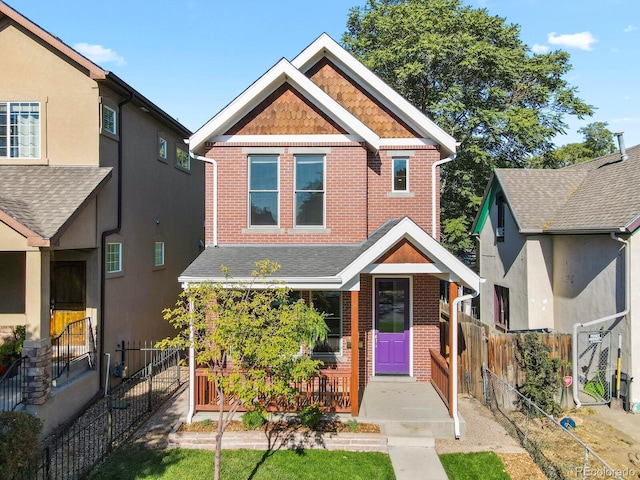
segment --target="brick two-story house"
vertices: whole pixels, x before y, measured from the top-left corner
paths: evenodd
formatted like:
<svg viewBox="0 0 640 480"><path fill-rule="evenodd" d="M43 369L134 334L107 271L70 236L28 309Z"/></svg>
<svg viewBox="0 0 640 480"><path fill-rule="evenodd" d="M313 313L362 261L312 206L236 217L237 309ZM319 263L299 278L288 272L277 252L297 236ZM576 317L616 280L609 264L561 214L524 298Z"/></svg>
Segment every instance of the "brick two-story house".
<svg viewBox="0 0 640 480"><path fill-rule="evenodd" d="M191 163L184 140L191 132L114 74L98 66L0 0L0 162L0 327L26 326L26 338L23 351L27 365L22 391L28 410L44 419L48 431L83 407L94 396L102 391L106 377L105 353L112 354L112 366L122 358L117 351L125 341L158 340L173 332L162 316L162 309L173 305L180 289L174 280L200 252L204 233L204 168L200 162ZM68 363L77 352L89 360L91 368L70 382ZM64 334L72 323L73 335Z"/></svg>
<svg viewBox="0 0 640 480"><path fill-rule="evenodd" d="M424 383L432 379L431 349L439 350L439 296L441 279L478 291L478 277L439 244L439 164L455 157L456 141L409 103L324 33L292 61L281 60L189 138L192 156L206 163L206 250L180 275L180 282L224 281L220 266L229 267L234 280L249 280L255 261L269 259L281 265L277 278L328 315L329 338L312 353L325 362L325 373L343 378L342 388L351 388L352 396L341 407L357 414L359 397L371 376L403 375Z"/></svg>

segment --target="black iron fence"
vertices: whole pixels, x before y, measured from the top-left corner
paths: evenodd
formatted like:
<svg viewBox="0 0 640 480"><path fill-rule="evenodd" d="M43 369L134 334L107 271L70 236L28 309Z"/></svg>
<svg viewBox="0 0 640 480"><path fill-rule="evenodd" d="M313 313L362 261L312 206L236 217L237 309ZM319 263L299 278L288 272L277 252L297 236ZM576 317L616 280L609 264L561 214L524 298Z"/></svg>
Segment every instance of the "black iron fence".
<svg viewBox="0 0 640 480"><path fill-rule="evenodd" d="M52 347L52 380L58 379L65 373L69 375L71 368L71 364L86 358L90 368L94 365L96 347L90 316L67 324L61 333L57 336L51 339Z"/></svg>
<svg viewBox="0 0 640 480"><path fill-rule="evenodd" d="M78 418L48 437L43 443L42 454L19 475L14 478L24 480L72 480L81 479L105 458L113 449L118 447L128 440L132 434L180 385L180 352L176 350L162 350L156 349L150 357L150 362L137 373L127 378L104 397L93 404Z"/></svg>
<svg viewBox="0 0 640 480"><path fill-rule="evenodd" d="M9 366L4 374L0 378L0 411L9 411L13 410L24 402L23 391L22 387L24 376L24 358L18 358Z"/></svg>

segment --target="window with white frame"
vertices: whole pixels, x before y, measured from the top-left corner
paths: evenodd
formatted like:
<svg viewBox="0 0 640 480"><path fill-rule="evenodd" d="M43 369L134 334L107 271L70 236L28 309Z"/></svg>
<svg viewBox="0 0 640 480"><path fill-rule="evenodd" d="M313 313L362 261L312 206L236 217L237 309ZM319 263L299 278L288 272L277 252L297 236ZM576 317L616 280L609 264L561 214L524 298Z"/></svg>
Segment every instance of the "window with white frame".
<svg viewBox="0 0 640 480"><path fill-rule="evenodd" d="M167 159L167 141L163 138L162 137L158 137L158 157L165 160Z"/></svg>
<svg viewBox="0 0 640 480"><path fill-rule="evenodd" d="M115 110L112 109L106 105L102 105L102 125L103 131L107 132L116 136L117 132L117 118Z"/></svg>
<svg viewBox="0 0 640 480"><path fill-rule="evenodd" d="M295 227L320 227L324 225L325 194L325 182L324 177L325 163L325 159L324 155L299 155L295 157Z"/></svg>
<svg viewBox="0 0 640 480"><path fill-rule="evenodd" d="M313 291L311 294L311 302L314 309L319 312L325 314L325 321L329 329L327 339L323 342L318 342L313 350L313 354L341 354L342 320L341 291Z"/></svg>
<svg viewBox="0 0 640 480"><path fill-rule="evenodd" d="M159 267L164 266L165 262L165 242L154 242L154 266Z"/></svg>
<svg viewBox="0 0 640 480"><path fill-rule="evenodd" d="M505 213L506 201L504 195L501 193L496 196L497 216L496 238L498 242L504 242L505 230Z"/></svg>
<svg viewBox="0 0 640 480"><path fill-rule="evenodd" d="M107 273L117 273L122 271L122 243L107 243L106 260L106 267Z"/></svg>
<svg viewBox="0 0 640 480"><path fill-rule="evenodd" d="M176 165L184 169L189 170L190 168L190 158L188 152L182 149L177 147L176 150Z"/></svg>
<svg viewBox="0 0 640 480"><path fill-rule="evenodd" d="M279 223L279 215L278 211L279 201L278 155L251 155L248 160L249 162L249 226L254 227L277 226Z"/></svg>
<svg viewBox="0 0 640 480"><path fill-rule="evenodd" d="M40 158L40 102L0 102L0 158Z"/></svg>
<svg viewBox="0 0 640 480"><path fill-rule="evenodd" d="M409 159L405 157L400 158L393 158L392 162L393 166L393 184L392 188L394 192L405 192L409 191L409 184L408 167Z"/></svg>

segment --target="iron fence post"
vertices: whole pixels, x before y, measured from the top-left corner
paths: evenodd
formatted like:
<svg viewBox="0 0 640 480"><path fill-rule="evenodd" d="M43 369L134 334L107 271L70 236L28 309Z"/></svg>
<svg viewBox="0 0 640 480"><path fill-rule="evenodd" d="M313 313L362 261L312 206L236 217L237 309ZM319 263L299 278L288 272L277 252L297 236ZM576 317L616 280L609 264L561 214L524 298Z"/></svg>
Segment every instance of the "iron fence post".
<svg viewBox="0 0 640 480"><path fill-rule="evenodd" d="M147 378L148 392L148 412L150 412L153 410L152 393L153 390L152 385L152 378L151 371Z"/></svg>
<svg viewBox="0 0 640 480"><path fill-rule="evenodd" d="M106 399L107 403L107 452L111 452L113 445L113 420L112 415L113 413L112 408L113 408L111 395L108 395Z"/></svg>

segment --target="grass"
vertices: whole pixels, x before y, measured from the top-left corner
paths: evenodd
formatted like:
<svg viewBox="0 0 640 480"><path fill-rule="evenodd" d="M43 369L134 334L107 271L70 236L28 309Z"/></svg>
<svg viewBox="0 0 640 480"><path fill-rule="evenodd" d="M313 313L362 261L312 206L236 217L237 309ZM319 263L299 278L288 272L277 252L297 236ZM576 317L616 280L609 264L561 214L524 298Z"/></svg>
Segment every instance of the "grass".
<svg viewBox="0 0 640 480"><path fill-rule="evenodd" d="M492 452L480 452L476 453L459 453L443 454L439 457L447 475L450 480L510 480L510 476L506 473L504 465L498 456Z"/></svg>
<svg viewBox="0 0 640 480"><path fill-rule="evenodd" d="M221 477L227 480L297 480L334 479L391 480L395 479L389 456L379 453L370 453L315 450L294 451L290 450L273 451L237 450L223 450ZM169 450L123 449L116 452L101 466L89 476L89 480L134 480L155 479L188 480L211 479L213 475L214 455L211 451L179 449Z"/></svg>

